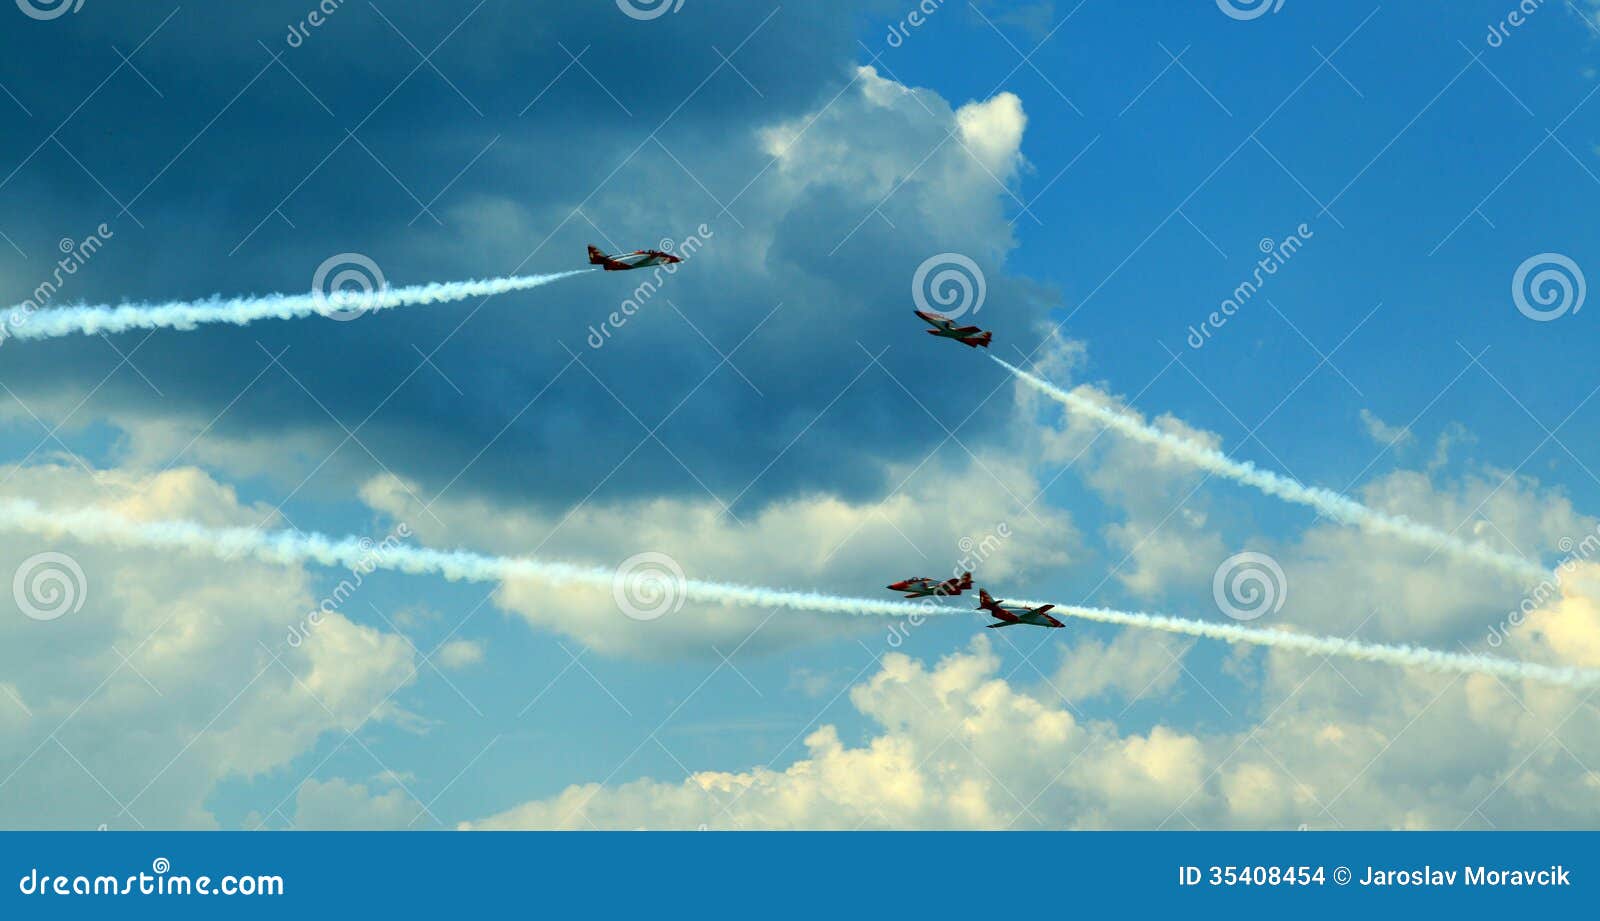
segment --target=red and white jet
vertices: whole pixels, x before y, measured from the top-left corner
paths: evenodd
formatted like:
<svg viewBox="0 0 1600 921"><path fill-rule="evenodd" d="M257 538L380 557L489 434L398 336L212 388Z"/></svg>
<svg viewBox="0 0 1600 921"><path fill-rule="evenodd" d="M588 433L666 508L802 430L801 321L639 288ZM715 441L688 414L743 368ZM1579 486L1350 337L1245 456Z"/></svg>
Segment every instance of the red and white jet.
<svg viewBox="0 0 1600 921"><path fill-rule="evenodd" d="M659 250L641 250L626 254L608 255L590 244L588 248L589 264L602 266L606 271L622 271L661 265L682 263L681 258Z"/></svg>
<svg viewBox="0 0 1600 921"><path fill-rule="evenodd" d="M958 596L972 587L972 574L967 572L958 578L953 578L941 582L925 577L917 577L904 580L888 585L887 589L898 592L906 592L905 598L916 598L933 596L942 597Z"/></svg>
<svg viewBox="0 0 1600 921"><path fill-rule="evenodd" d="M988 347L992 339L992 332L982 330L976 326L956 326L953 320L938 313L915 310L916 315L935 328L926 331L931 335L953 339L971 347Z"/></svg>
<svg viewBox="0 0 1600 921"><path fill-rule="evenodd" d="M1033 608L1020 605L1008 605L991 597L986 590L980 589L980 605L978 610L984 611L996 618L998 622L987 625L990 629L1023 624L1041 626L1051 628L1060 628L1066 625L1046 614L1054 605L1048 604Z"/></svg>

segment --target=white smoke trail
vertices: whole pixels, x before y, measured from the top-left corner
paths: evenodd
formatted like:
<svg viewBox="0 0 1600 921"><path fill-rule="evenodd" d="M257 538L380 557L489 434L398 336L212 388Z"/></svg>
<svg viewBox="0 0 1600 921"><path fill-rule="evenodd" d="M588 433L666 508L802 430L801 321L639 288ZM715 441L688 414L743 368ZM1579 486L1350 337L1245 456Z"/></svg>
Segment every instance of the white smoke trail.
<svg viewBox="0 0 1600 921"><path fill-rule="evenodd" d="M352 538L334 539L322 535L238 527L217 528L186 521L141 522L108 510L87 507L46 509L28 499L0 499L0 529L136 547L180 550L227 560L246 556L277 564L313 563L340 567L373 566L411 574L432 573L453 581L494 582L521 579L555 586L581 585L613 589L616 571L603 567L400 546L375 555L370 544ZM1418 647L1371 644L1350 640L1096 608L1068 606L1054 609L1071 617L1111 624L1448 673L1480 674L1578 688L1600 686L1600 671L1542 665L1492 657L1447 653ZM962 614L963 608L919 604L901 600L873 600L688 579L679 586L685 598L711 603L858 615L917 616Z"/></svg>
<svg viewBox="0 0 1600 921"><path fill-rule="evenodd" d="M552 274L508 277L366 290L314 291L302 294L279 294L157 303L135 303L119 305L87 305L36 310L25 304L14 307L0 333L0 338L30 340L160 328L190 331L203 323L243 325L262 319L296 319L316 314L353 313L446 303L525 290L595 270L588 268Z"/></svg>
<svg viewBox="0 0 1600 921"><path fill-rule="evenodd" d="M1439 550L1468 561L1489 565L1518 579L1537 583L1549 577L1549 571L1532 561L1493 549L1483 543L1468 541L1400 515L1378 511L1344 495L1324 488L1309 486L1282 475L1257 468L1252 462L1235 460L1201 443L1161 430L1082 395L1062 389L993 355L993 360L1038 391L1066 406L1071 411L1097 420L1131 440L1162 449L1200 469L1256 489L1268 495L1313 508L1339 522L1399 538L1431 550Z"/></svg>
<svg viewBox="0 0 1600 921"><path fill-rule="evenodd" d="M1312 635L1108 609L1068 606L1052 609L1078 618L1110 624L1151 629L1177 634L1291 650L1312 655L1331 656L1410 667L1441 673L1483 674L1500 678L1579 688L1600 686L1600 670L1545 665L1481 655L1449 653L1405 644L1389 645L1366 643L1356 640ZM1014 602L1034 606L1037 602Z"/></svg>

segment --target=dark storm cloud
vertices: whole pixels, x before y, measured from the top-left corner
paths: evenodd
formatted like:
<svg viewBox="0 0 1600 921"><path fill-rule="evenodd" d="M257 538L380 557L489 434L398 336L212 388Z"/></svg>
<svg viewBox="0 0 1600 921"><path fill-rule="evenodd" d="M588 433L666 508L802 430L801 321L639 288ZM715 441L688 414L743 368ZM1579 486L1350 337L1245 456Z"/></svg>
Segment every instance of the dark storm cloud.
<svg viewBox="0 0 1600 921"><path fill-rule="evenodd" d="M253 4L233 10L95 5L52 22L8 21L0 80L30 112L2 98L0 227L30 258L0 247L0 300L15 305L43 278L59 238L81 238L105 221L116 235L58 295L63 304L306 289L322 260L345 251L371 256L393 284L572 268L587 242L632 249L711 230L703 248L597 350L587 342L649 274L594 274L524 294L337 322L323 321L10 345L0 353L0 380L31 402L75 404L130 354L142 377L124 367L95 391L82 416L211 419L240 394L207 438L321 433L334 445L356 430L355 471L374 469L367 452L424 487L553 500L673 491L753 502L820 488L856 495L882 487L885 462L917 460L946 436L906 391L954 427L997 382L973 357L925 340L911 315L910 278L922 259L948 249L973 255L988 274L990 311L1021 339L1044 309L1039 293L1003 273L997 185L974 200L946 202L938 166L911 171L947 130L934 116L885 110L860 143L898 170L882 188L845 172L799 180L773 165L760 132L826 106L852 78L861 5L834 1L781 6L700 0L650 22L629 20L613 3L460 5L347 2L314 26L310 1ZM964 441L982 437L985 413L960 432ZM848 130L819 120L815 136Z"/></svg>

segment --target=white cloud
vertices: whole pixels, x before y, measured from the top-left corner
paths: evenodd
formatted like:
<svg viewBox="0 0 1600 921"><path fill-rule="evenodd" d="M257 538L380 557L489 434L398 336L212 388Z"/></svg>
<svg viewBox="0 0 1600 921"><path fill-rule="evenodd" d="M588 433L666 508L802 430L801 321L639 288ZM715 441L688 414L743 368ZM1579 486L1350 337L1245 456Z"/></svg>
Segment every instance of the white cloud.
<svg viewBox="0 0 1600 921"><path fill-rule="evenodd" d="M985 169L1002 179L1012 177L1022 162L1020 150L1027 119L1020 99L1012 93L1003 92L983 102L969 102L956 111L956 118L961 141Z"/></svg>
<svg viewBox="0 0 1600 921"><path fill-rule="evenodd" d="M216 823L206 806L210 793L225 778L250 778L291 763L326 733L354 729L368 718L392 715L385 699L413 676L411 650L397 637L331 614L296 648L285 642L289 627L303 619L314 603L306 570L57 541L46 543L30 535L2 534L0 558L18 562L44 550L68 554L82 570L83 607L44 623L15 612L0 618L0 669L8 677L0 697L0 735L8 741L0 758L0 823L10 827L210 827ZM256 525L271 510L241 503L231 489L190 468L151 476L46 466L0 470L4 494L25 496L45 504L102 504L137 518L185 518L220 525ZM12 712L19 700L29 713L19 725Z"/></svg>
<svg viewBox="0 0 1600 921"><path fill-rule="evenodd" d="M1041 447L1046 464L1066 465L1122 517L1105 525L1103 533L1110 546L1122 555L1113 559L1116 582L1137 597L1152 604L1168 598L1173 591L1194 591L1208 586L1216 566L1231 553L1220 532L1209 524L1209 495L1199 488L1205 476L1164 451L1129 442L1078 415L1061 413L1059 407L1031 390L1021 389L1025 403L1044 420ZM1149 421L1160 430L1218 449L1221 445L1221 436L1199 429L1165 413ZM1044 368L1058 382L1082 360L1071 346L1063 342ZM1087 384L1076 389L1105 405L1142 420L1142 416L1118 398Z"/></svg>
<svg viewBox="0 0 1600 921"><path fill-rule="evenodd" d="M1074 702L1113 693L1129 701L1163 695L1171 691L1182 674L1182 657L1193 644L1178 637L1152 634L1144 631L1122 631L1107 643L1084 637L1077 638L1063 653L1060 665L1051 681L1051 688Z"/></svg>
<svg viewBox="0 0 1600 921"><path fill-rule="evenodd" d="M890 195L914 201L921 232L931 247L958 240L968 256L997 264L1014 243L1011 228L1000 209L1006 188L1026 164L1020 149L1028 120L1019 97L1007 92L956 108L932 90L909 87L882 76L871 66L858 68L852 88L813 114L763 128L758 134L763 152L778 159L773 181L764 181L762 192L776 209L791 211L813 187L838 186L868 208L882 205Z"/></svg>
<svg viewBox="0 0 1600 921"><path fill-rule="evenodd" d="M1361 408L1360 418L1369 436L1377 443L1385 448L1406 446L1414 441L1414 434L1409 427L1389 425L1367 408Z"/></svg>
<svg viewBox="0 0 1600 921"><path fill-rule="evenodd" d="M1117 735L1109 726L1082 723L1066 709L1050 705L996 677L1002 662L982 636L967 651L949 656L931 669L899 653L884 656L881 670L849 693L853 706L883 729L859 747L845 744L834 726L824 725L805 738L806 755L781 771L761 767L738 772L700 771L681 784L643 780L615 787L575 786L550 799L526 803L466 828L845 828L1036 827L1067 811L1076 815L1075 825L1097 826L1157 819L1205 774L1204 750L1196 738L1160 727L1147 734Z"/></svg>
<svg viewBox="0 0 1600 921"><path fill-rule="evenodd" d="M485 657L485 646L482 642L469 640L452 640L442 646L434 657L444 668L460 669L481 663Z"/></svg>
<svg viewBox="0 0 1600 921"><path fill-rule="evenodd" d="M680 566L687 577L773 586L799 586L848 594L883 595L886 582L914 575L943 576L967 567L989 581L1017 579L1070 563L1077 538L1069 515L1040 503L1024 513L1018 506L1038 493L1039 483L1014 460L990 453L964 467L897 471L890 479L905 488L879 501L851 502L827 495L775 503L737 523L710 500L662 499L585 504L560 515L468 498L447 497L422 515L411 492L388 476L370 480L361 493L371 507L411 524L421 542L467 544L488 551L613 566L642 551L664 553ZM496 592L495 602L534 625L566 634L603 653L651 657L708 654L710 645L734 646L756 632L746 649L770 648L883 625L827 615L758 610L691 603L656 620L642 621L625 616L610 591L576 586L557 590L541 584L507 583Z"/></svg>
<svg viewBox="0 0 1600 921"><path fill-rule="evenodd" d="M1047 689L1031 693L998 676L1002 663L983 636L931 668L900 654L885 656L879 671L849 693L851 704L876 727L859 745L847 744L833 725L821 725L805 739L805 753L787 766L695 771L683 782L642 779L614 786L580 784L463 826L472 829L535 828L1188 828L1410 828L1591 826L1600 816L1600 807L1591 794L1597 777L1583 765L1600 760L1600 733L1590 720L1568 720L1589 706L1574 692L1534 687L1509 688L1481 675L1463 679L1411 674L1380 666L1342 664L1345 675L1303 657L1268 655L1268 689L1244 728L1206 735L1178 728L1166 720L1140 733L1076 716Z"/></svg>
<svg viewBox="0 0 1600 921"><path fill-rule="evenodd" d="M411 828L424 813L423 807L409 793L398 787L376 792L366 785L335 778L327 781L312 779L301 785L297 793L293 827L299 830L390 830Z"/></svg>

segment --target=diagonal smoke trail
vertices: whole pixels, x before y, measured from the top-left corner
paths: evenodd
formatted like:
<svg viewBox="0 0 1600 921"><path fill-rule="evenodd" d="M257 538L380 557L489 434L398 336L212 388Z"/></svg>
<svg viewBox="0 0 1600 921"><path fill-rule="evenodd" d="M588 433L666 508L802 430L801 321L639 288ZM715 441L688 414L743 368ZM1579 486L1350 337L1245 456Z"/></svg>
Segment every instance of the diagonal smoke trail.
<svg viewBox="0 0 1600 921"><path fill-rule="evenodd" d="M279 564L313 563L348 567L367 566L414 574L432 573L453 581L496 582L517 578L557 586L580 585L616 590L617 571L603 567L402 546L375 551L371 544L357 539L239 527L218 528L185 521L141 522L108 510L86 507L46 509L27 499L0 499L0 529L134 547L180 550L228 559L244 556ZM1543 665L1483 656L1448 653L1408 646L1393 646L1106 609L1069 606L1054 609L1069 616L1110 624L1423 669L1436 672L1478 674L1578 688L1600 686L1600 671ZM842 614L904 616L963 613L963 609L893 600L873 600L688 579L674 586L687 598L704 602Z"/></svg>
<svg viewBox="0 0 1600 921"><path fill-rule="evenodd" d="M28 340L163 328L189 331L204 323L243 325L262 319L293 319L319 314L374 311L445 303L526 290L595 270L588 268L552 274L521 276L376 289L237 297L225 299L219 296L201 300L111 305L90 305L34 310L26 304L11 309L8 320L0 329L0 340L7 338Z"/></svg>
<svg viewBox="0 0 1600 921"><path fill-rule="evenodd" d="M1520 580L1538 582L1549 577L1549 571L1532 561L1494 549L1482 543L1467 541L1404 516L1378 511L1344 495L1324 488L1309 486L1282 475L1257 468L1253 463L1235 460L1203 444L1155 428L1131 416L1054 385L995 356L989 357L1038 391L1064 405L1068 410L1097 420L1131 440L1167 450L1176 457L1200 469L1253 488L1271 496L1313 508L1336 521L1373 532L1394 536L1428 549L1442 551L1467 561L1489 565Z"/></svg>

